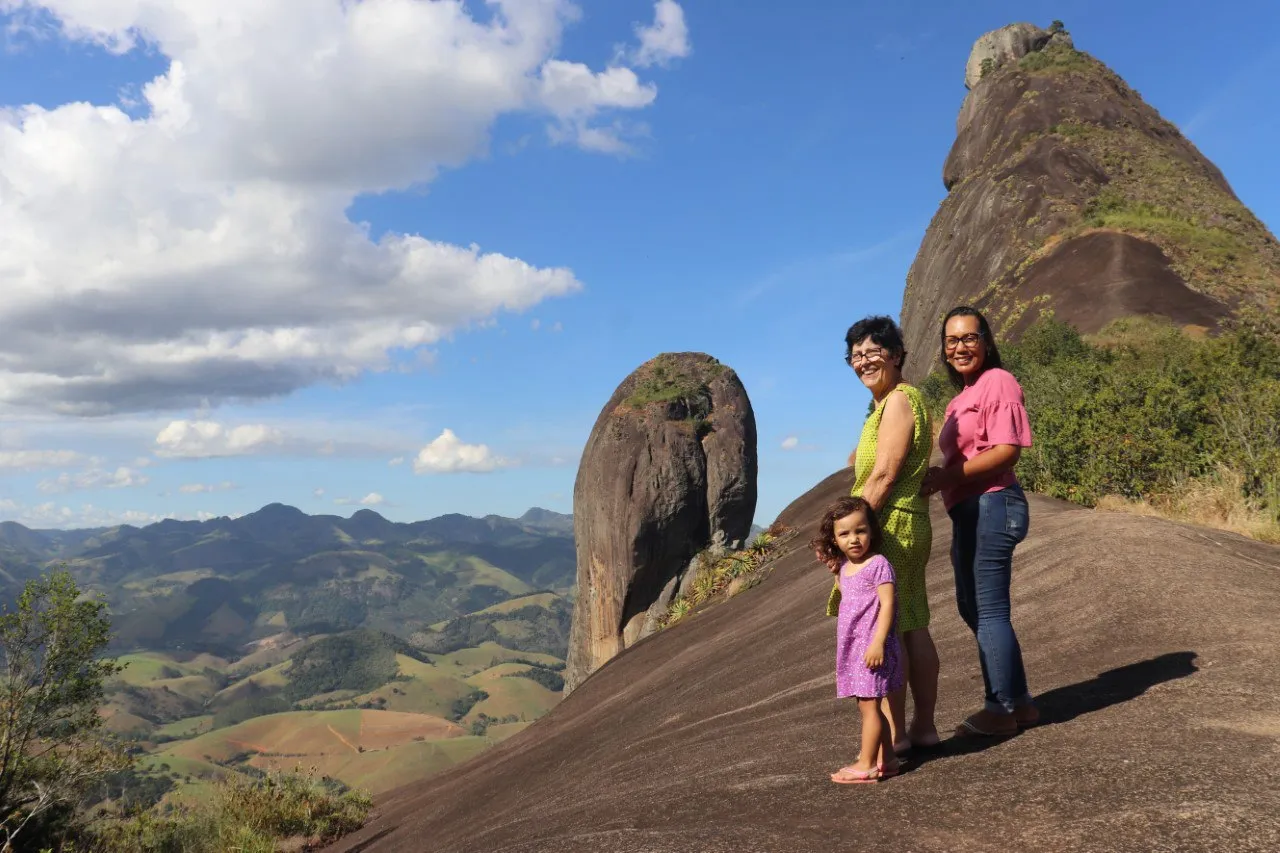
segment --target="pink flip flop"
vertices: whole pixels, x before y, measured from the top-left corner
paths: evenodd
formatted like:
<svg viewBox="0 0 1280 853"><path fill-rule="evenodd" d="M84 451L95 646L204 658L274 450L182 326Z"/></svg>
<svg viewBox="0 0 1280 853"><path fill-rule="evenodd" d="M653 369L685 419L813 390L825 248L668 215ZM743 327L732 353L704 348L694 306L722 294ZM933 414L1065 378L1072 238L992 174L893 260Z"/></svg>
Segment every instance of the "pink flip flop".
<svg viewBox="0 0 1280 853"><path fill-rule="evenodd" d="M891 766L883 764L878 765L877 770L879 778L884 779L891 778L898 775L901 771L903 761L899 760Z"/></svg>
<svg viewBox="0 0 1280 853"><path fill-rule="evenodd" d="M881 777L879 767L865 771L857 769L851 765L840 769L830 777L832 781L838 784L852 784L875 783L879 781Z"/></svg>

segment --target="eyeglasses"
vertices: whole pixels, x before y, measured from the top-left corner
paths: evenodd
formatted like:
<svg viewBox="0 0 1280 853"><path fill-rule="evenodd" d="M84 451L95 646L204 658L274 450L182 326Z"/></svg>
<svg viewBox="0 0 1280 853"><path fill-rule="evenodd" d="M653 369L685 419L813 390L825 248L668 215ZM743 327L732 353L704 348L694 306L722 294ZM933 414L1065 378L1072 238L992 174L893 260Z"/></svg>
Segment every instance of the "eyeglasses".
<svg viewBox="0 0 1280 853"><path fill-rule="evenodd" d="M887 351L883 348L872 348L862 352L852 353L848 358L848 363L850 366L857 367L865 361L873 360L883 360Z"/></svg>
<svg viewBox="0 0 1280 853"><path fill-rule="evenodd" d="M981 341L983 336L979 333L970 333L960 337L948 336L944 337L943 342L945 350L950 351L955 350L962 342L966 349L974 349Z"/></svg>

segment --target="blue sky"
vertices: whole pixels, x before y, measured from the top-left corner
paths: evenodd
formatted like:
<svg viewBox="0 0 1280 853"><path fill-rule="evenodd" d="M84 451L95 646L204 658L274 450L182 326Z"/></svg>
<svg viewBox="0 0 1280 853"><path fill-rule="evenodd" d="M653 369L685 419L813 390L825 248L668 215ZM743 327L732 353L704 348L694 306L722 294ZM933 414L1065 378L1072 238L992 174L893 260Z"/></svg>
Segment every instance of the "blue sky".
<svg viewBox="0 0 1280 853"><path fill-rule="evenodd" d="M753 402L760 436L760 524L846 460L868 397L838 359L846 326L868 312L898 313L906 271L943 193L940 176L962 97L964 60L979 34L1013 21L1064 19L1078 46L1107 62L1218 164L1244 202L1275 230L1279 222L1280 8L1271 3L1041 2L885 3L599 0L573 8L558 0L463 5L400 0L265 0L221 3L216 17L202 0L0 0L6 26L0 64L0 517L43 528L245 514L271 501L346 516L365 504L398 521L451 513L518 515L532 505L569 512L578 456L601 406L630 370L661 351L707 351L738 371Z"/></svg>

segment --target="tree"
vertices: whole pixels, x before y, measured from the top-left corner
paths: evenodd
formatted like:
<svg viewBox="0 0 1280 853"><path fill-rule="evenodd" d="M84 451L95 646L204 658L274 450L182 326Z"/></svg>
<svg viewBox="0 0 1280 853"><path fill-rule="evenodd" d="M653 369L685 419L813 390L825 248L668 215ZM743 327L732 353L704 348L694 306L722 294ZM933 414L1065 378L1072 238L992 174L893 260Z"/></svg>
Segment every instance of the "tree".
<svg viewBox="0 0 1280 853"><path fill-rule="evenodd" d="M1060 20L1053 20L1048 31L1052 34L1055 34L1061 32L1065 32L1065 24Z"/></svg>
<svg viewBox="0 0 1280 853"><path fill-rule="evenodd" d="M104 683L124 667L98 656L110 640L110 624L103 602L80 599L80 590L65 570L27 582L13 609L6 607L0 617L0 830L4 830L0 851L13 850L15 839L35 821L37 825L53 811L74 804L89 784L108 773L129 767L132 761L107 738L98 709L104 699Z"/></svg>

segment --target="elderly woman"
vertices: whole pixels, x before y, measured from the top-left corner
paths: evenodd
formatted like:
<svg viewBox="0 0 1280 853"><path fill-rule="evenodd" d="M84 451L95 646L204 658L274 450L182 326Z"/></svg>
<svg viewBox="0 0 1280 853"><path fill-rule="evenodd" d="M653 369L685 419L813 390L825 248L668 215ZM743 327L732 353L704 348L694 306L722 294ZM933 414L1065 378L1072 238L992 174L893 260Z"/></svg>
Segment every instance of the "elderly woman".
<svg viewBox="0 0 1280 853"><path fill-rule="evenodd" d="M873 316L856 322L846 333L845 359L872 395L873 404L850 462L855 470L855 484L850 494L864 498L877 513L883 529L883 553L895 569L898 585L898 624L908 669L908 681L914 703L914 720L906 726L904 689L885 698L895 752L936 747L940 743L934 723L939 665L936 649L929 632L930 614L925 585L925 569L933 538L926 500L920 492L927 469L932 443L930 422L922 396L916 388L903 382L902 368L906 355L901 328L889 317ZM827 614L832 615L838 611L839 586L832 591Z"/></svg>
<svg viewBox="0 0 1280 853"><path fill-rule="evenodd" d="M977 310L963 305L950 311L943 322L941 354L948 373L958 392L949 404L939 438L944 466L927 471L923 493L940 492L953 526L952 556L959 613L976 637L985 692L985 707L959 724L957 736L1007 736L1038 721L1039 714L1029 692L1020 645L1012 624L1010 596L1013 550L1027 535L1029 520L1028 503L1013 470L1023 447L1031 446L1031 431L1021 387L1014 376L1002 368L999 351L986 318Z"/></svg>

